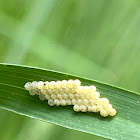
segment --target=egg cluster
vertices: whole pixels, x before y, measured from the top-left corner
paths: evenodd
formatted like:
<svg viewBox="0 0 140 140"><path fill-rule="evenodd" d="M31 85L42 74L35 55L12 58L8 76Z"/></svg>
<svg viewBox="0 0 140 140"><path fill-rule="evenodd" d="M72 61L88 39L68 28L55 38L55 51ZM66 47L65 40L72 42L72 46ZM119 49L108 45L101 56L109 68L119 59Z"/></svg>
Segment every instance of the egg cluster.
<svg viewBox="0 0 140 140"><path fill-rule="evenodd" d="M108 115L113 116L116 114L116 111L109 102L110 101L106 98L100 98L100 93L96 91L96 87L92 85L90 86L81 86L81 81L79 80L67 80L69 81L64 80L62 81L50 81L52 82L45 81L47 82L39 81L40 82L34 81L31 83L32 82L27 82L25 85L25 89L28 90L31 95L33 95L37 94L41 100L43 100L47 99L50 106L57 105L57 106L61 105L63 106L70 105L74 105L73 107L74 111L79 112L79 111L84 112L100 112L100 113L103 117L107 117Z"/></svg>

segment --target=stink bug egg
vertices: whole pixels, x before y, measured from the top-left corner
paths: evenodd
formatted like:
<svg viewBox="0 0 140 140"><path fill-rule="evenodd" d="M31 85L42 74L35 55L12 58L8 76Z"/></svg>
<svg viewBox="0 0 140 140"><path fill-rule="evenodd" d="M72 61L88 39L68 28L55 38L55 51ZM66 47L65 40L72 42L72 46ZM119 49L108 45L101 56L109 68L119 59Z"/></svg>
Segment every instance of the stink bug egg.
<svg viewBox="0 0 140 140"><path fill-rule="evenodd" d="M64 93L65 91L65 89L61 88L58 89L59 93Z"/></svg>
<svg viewBox="0 0 140 140"><path fill-rule="evenodd" d="M91 94L90 93L86 93L86 97L87 99L91 99Z"/></svg>
<svg viewBox="0 0 140 140"><path fill-rule="evenodd" d="M62 94L57 94L57 98L60 99L62 99Z"/></svg>
<svg viewBox="0 0 140 140"><path fill-rule="evenodd" d="M83 94L79 94L81 99L87 98L85 97L87 96Z"/></svg>
<svg viewBox="0 0 140 140"><path fill-rule="evenodd" d="M51 94L51 97L54 101L57 97L56 94Z"/></svg>
<svg viewBox="0 0 140 140"><path fill-rule="evenodd" d="M91 87L90 85L91 92L95 92L96 91L96 87L92 85Z"/></svg>
<svg viewBox="0 0 140 140"><path fill-rule="evenodd" d="M73 108L74 111L79 112L80 110L80 109L79 105L74 105Z"/></svg>
<svg viewBox="0 0 140 140"><path fill-rule="evenodd" d="M79 98L77 102L79 106L80 105L81 105L83 101L80 99Z"/></svg>
<svg viewBox="0 0 140 140"><path fill-rule="evenodd" d="M90 98L89 103L91 106L95 105L95 102L92 98L91 100Z"/></svg>
<svg viewBox="0 0 140 140"><path fill-rule="evenodd" d="M62 94L62 95L64 99L68 99L68 95L65 93Z"/></svg>
<svg viewBox="0 0 140 140"><path fill-rule="evenodd" d="M115 109L112 109L109 111L109 115L112 116L116 115L116 110Z"/></svg>
<svg viewBox="0 0 140 140"><path fill-rule="evenodd" d="M66 105L66 101L62 99L61 98L60 103L63 107L64 106Z"/></svg>
<svg viewBox="0 0 140 140"><path fill-rule="evenodd" d="M82 92L83 88L84 87L81 86L77 87L76 92L79 94L83 93Z"/></svg>
<svg viewBox="0 0 140 140"><path fill-rule="evenodd" d="M109 104L109 100L106 98L101 98L100 103L103 105Z"/></svg>
<svg viewBox="0 0 140 140"><path fill-rule="evenodd" d="M70 93L70 89L66 87L64 91L67 93Z"/></svg>
<svg viewBox="0 0 140 140"><path fill-rule="evenodd" d="M32 91L36 91L35 92L36 95L40 95L41 91L38 89L36 89Z"/></svg>
<svg viewBox="0 0 140 140"><path fill-rule="evenodd" d="M48 88L48 86L49 82L47 81L45 82L44 83L43 88L47 90Z"/></svg>
<svg viewBox="0 0 140 140"><path fill-rule="evenodd" d="M26 90L30 90L31 88L31 82L27 82L24 86Z"/></svg>
<svg viewBox="0 0 140 140"><path fill-rule="evenodd" d="M45 100L45 96L42 94L40 94L39 97L41 100Z"/></svg>
<svg viewBox="0 0 140 140"><path fill-rule="evenodd" d="M92 105L94 106L91 106L91 111L94 112L98 112L98 109L96 105Z"/></svg>
<svg viewBox="0 0 140 140"><path fill-rule="evenodd" d="M54 101L51 99L49 99L48 102L49 105L52 106L54 105Z"/></svg>
<svg viewBox="0 0 140 140"><path fill-rule="evenodd" d="M112 110L112 105L111 104L107 104L107 105L103 107L107 108L105 109L109 111L110 110Z"/></svg>
<svg viewBox="0 0 140 140"><path fill-rule="evenodd" d="M107 117L108 115L107 111L105 110L101 110L100 113L103 117Z"/></svg>
<svg viewBox="0 0 140 140"><path fill-rule="evenodd" d="M84 99L83 102L84 105L88 105L89 103L90 102L86 99Z"/></svg>
<svg viewBox="0 0 140 140"><path fill-rule="evenodd" d="M103 108L103 106L99 104L97 105L98 111L101 111Z"/></svg>
<svg viewBox="0 0 140 140"><path fill-rule="evenodd" d="M36 86L38 89L42 89L42 88L44 84L44 82L40 81L36 84Z"/></svg>
<svg viewBox="0 0 140 140"><path fill-rule="evenodd" d="M48 101L51 97L49 94L46 94L45 97Z"/></svg>
<svg viewBox="0 0 140 140"><path fill-rule="evenodd" d="M85 87L83 87L81 93L86 94L87 92L87 88Z"/></svg>
<svg viewBox="0 0 140 140"><path fill-rule="evenodd" d="M36 94L35 90L29 90L30 95L35 95Z"/></svg>
<svg viewBox="0 0 140 140"><path fill-rule="evenodd" d="M65 88L65 86L61 80L60 82L58 82L59 85L61 89L64 88Z"/></svg>
<svg viewBox="0 0 140 140"><path fill-rule="evenodd" d="M76 99L72 99L72 103L75 105L77 102L77 100Z"/></svg>
<svg viewBox="0 0 140 140"><path fill-rule="evenodd" d="M74 97L75 96L71 93L68 94L68 95L70 99L73 99Z"/></svg>
<svg viewBox="0 0 140 140"><path fill-rule="evenodd" d="M95 92L95 99L98 99L100 97L100 93L99 92Z"/></svg>
<svg viewBox="0 0 140 140"><path fill-rule="evenodd" d="M60 86L59 82L56 82L54 86L57 90L58 88L59 90Z"/></svg>
<svg viewBox="0 0 140 140"><path fill-rule="evenodd" d="M65 80L63 80L62 83L62 85L63 83L62 88L66 88L67 81Z"/></svg>
<svg viewBox="0 0 140 140"><path fill-rule="evenodd" d="M44 89L42 89L40 90L41 94L45 95L46 94L46 90Z"/></svg>
<svg viewBox="0 0 140 140"><path fill-rule="evenodd" d="M36 89L37 81L33 81L31 84L31 88L34 89Z"/></svg>
<svg viewBox="0 0 140 140"><path fill-rule="evenodd" d="M80 98L80 94L76 93L75 96L75 98L79 99Z"/></svg>
<svg viewBox="0 0 140 140"><path fill-rule="evenodd" d="M66 85L68 88L72 88L72 86L73 80L68 80L68 83L67 81Z"/></svg>
<svg viewBox="0 0 140 140"><path fill-rule="evenodd" d="M90 95L91 97L91 99L95 99L95 93L92 92Z"/></svg>
<svg viewBox="0 0 140 140"><path fill-rule="evenodd" d="M67 105L72 105L72 104L71 100L67 99L69 100L66 100Z"/></svg>
<svg viewBox="0 0 140 140"><path fill-rule="evenodd" d="M60 105L60 101L57 99L55 99L54 102L55 105L59 106Z"/></svg>
<svg viewBox="0 0 140 140"><path fill-rule="evenodd" d="M77 79L73 82L75 82L77 88L78 87L81 85L81 81Z"/></svg>
<svg viewBox="0 0 140 140"><path fill-rule="evenodd" d="M88 111L91 112L92 112L92 109L91 108L93 107L89 106L88 107Z"/></svg>
<svg viewBox="0 0 140 140"><path fill-rule="evenodd" d="M83 91L84 94L89 93L88 88L89 90L88 86L84 86Z"/></svg>
<svg viewBox="0 0 140 140"><path fill-rule="evenodd" d="M83 105L80 106L80 111L85 112L86 112L86 107Z"/></svg>
<svg viewBox="0 0 140 140"><path fill-rule="evenodd" d="M51 81L49 85L50 89L54 89L55 85L55 81Z"/></svg>

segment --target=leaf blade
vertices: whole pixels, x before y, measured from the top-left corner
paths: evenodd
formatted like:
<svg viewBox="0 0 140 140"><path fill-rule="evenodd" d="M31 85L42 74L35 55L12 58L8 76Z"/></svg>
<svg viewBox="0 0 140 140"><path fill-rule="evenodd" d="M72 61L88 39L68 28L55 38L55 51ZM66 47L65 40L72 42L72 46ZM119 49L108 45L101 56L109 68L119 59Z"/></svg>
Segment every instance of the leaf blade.
<svg viewBox="0 0 140 140"><path fill-rule="evenodd" d="M80 131L100 136L107 138L118 139L127 139L131 137L134 139L139 139L140 128L139 124L140 120L140 113L139 109L140 107L139 102L140 104L140 98L138 93L132 93L134 92L124 90L119 88L95 81L90 80L83 78L77 77L70 75L42 69L12 65L1 64L0 67L0 106L11 111L34 118L53 123L61 126ZM65 79L80 79L84 85L89 85L94 84L97 88L103 97L109 98L114 107L117 109L118 114L113 118L107 117L109 118L102 118L99 114L87 113L77 113L73 111L72 107L50 107L45 101L43 102L36 96L30 96L28 92L24 90L24 84L29 81L40 80L62 80Z"/></svg>

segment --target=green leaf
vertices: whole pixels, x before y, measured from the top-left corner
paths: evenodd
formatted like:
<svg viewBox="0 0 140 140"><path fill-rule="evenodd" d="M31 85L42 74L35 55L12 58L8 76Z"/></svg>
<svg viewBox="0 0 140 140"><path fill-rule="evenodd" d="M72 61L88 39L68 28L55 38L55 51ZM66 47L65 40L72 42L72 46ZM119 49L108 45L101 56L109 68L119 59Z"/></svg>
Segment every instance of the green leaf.
<svg viewBox="0 0 140 140"><path fill-rule="evenodd" d="M58 72L48 70L22 66L2 64L0 64L0 105L1 107L19 114L45 121L56 124L61 126L80 131L92 134L106 138L115 139L140 139L140 124L139 126L140 118L140 97L138 93L134 93L117 87L105 84L100 82L94 81L87 79ZM40 80L46 81L57 80L62 80L65 79L80 79L83 85L95 85L100 93L101 93L102 97L107 97L113 105L117 111L117 115L114 117L109 117L105 118L101 117L98 113L78 113L73 111L72 106L61 107L50 107L46 101L42 101L36 96L31 96L24 88L24 84L29 81Z"/></svg>

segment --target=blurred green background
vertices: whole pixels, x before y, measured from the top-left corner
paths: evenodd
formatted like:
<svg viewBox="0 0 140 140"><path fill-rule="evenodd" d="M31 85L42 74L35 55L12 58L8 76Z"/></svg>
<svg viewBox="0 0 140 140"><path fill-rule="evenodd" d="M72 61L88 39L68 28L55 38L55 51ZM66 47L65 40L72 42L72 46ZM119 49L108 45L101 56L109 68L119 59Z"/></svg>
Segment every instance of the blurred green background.
<svg viewBox="0 0 140 140"><path fill-rule="evenodd" d="M40 67L69 73L100 81L125 88L133 91L140 92L140 85L139 87L140 79L140 0L69 0L12 0L0 0L0 63L10 63L21 64ZM31 140L54 140L58 139L63 140L71 140L75 139L79 140L90 139L104 139L102 138L68 129L22 116L0 109L0 140L22 140L26 139Z"/></svg>

